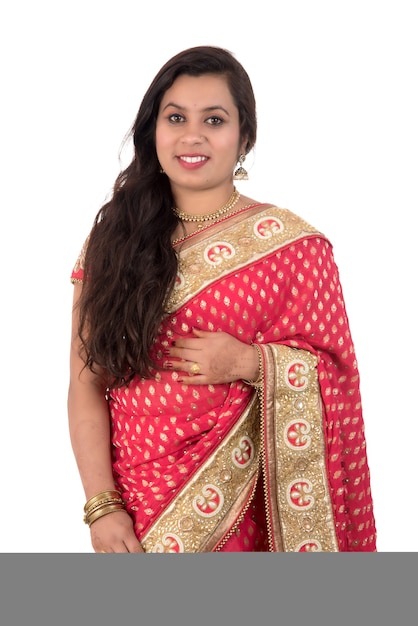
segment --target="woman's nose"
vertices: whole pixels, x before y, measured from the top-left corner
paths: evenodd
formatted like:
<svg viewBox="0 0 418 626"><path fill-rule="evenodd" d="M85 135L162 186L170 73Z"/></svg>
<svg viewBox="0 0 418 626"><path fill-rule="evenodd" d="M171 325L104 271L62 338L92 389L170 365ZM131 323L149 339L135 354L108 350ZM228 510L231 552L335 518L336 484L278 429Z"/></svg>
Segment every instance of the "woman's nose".
<svg viewBox="0 0 418 626"><path fill-rule="evenodd" d="M184 129L182 140L185 143L196 144L200 144L204 142L205 138L200 127L196 125L188 124Z"/></svg>

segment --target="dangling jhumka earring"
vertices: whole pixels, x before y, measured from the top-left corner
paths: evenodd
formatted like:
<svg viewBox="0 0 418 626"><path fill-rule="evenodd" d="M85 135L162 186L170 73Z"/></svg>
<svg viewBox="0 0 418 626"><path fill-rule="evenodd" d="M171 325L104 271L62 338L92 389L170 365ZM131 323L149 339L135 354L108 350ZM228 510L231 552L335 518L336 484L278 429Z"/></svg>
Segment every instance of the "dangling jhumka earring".
<svg viewBox="0 0 418 626"><path fill-rule="evenodd" d="M242 153L239 157L238 161L239 165L237 169L235 171L233 177L234 180L248 180L248 172L242 166L246 158L247 157L243 154Z"/></svg>

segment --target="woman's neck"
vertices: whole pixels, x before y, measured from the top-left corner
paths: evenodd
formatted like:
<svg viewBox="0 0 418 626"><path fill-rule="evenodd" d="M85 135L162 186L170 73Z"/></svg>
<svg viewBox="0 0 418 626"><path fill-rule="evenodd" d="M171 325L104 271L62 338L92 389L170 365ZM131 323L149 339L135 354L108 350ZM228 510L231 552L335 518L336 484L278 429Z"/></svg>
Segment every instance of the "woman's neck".
<svg viewBox="0 0 418 626"><path fill-rule="evenodd" d="M194 216L199 216L208 215L215 213L225 205L229 201L234 190L233 183L215 189L201 190L195 190L174 189L173 194L175 201L175 209L182 214Z"/></svg>

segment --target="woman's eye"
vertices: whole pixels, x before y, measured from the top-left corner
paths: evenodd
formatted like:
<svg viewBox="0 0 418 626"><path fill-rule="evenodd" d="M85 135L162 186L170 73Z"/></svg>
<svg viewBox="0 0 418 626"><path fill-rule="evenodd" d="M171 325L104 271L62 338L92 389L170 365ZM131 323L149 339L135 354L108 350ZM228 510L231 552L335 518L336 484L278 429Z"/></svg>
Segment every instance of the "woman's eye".
<svg viewBox="0 0 418 626"><path fill-rule="evenodd" d="M220 125L223 123L223 119L217 116L212 116L206 121L211 125Z"/></svg>
<svg viewBox="0 0 418 626"><path fill-rule="evenodd" d="M183 116L177 113L176 113L169 115L169 121L173 123L177 123L182 121L184 120Z"/></svg>

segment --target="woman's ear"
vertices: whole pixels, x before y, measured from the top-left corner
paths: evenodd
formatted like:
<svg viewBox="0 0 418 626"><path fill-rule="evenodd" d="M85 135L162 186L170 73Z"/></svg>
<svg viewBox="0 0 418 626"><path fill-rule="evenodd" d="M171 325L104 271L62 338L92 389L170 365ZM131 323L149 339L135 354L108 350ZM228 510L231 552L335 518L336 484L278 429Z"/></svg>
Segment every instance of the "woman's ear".
<svg viewBox="0 0 418 626"><path fill-rule="evenodd" d="M244 137L241 142L240 147L240 151L238 156L242 155L246 156L248 153L247 144L248 146L248 138L246 137Z"/></svg>

